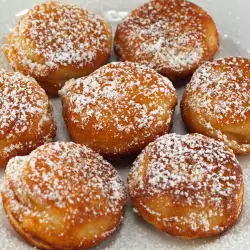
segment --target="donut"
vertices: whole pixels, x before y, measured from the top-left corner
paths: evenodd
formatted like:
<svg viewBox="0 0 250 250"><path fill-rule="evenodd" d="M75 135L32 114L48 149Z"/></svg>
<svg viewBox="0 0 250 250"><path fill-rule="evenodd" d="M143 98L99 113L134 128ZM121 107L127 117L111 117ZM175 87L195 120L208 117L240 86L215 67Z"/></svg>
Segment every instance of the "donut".
<svg viewBox="0 0 250 250"><path fill-rule="evenodd" d="M3 47L3 51L8 61L15 71L19 71L26 75L34 77L43 88L50 94L55 95L67 80L88 75L108 61L112 47L112 34L111 25L99 17L77 6L48 1L36 6L30 10L21 19L13 31L7 36L6 43Z"/></svg>
<svg viewBox="0 0 250 250"><path fill-rule="evenodd" d="M156 71L174 81L190 76L204 61L212 60L218 48L219 41L217 29L211 17L202 9L196 5L188 1L182 0L153 0L134 10L117 26L114 43L114 49L119 59L123 61L130 61L139 63L155 69Z"/></svg>
<svg viewBox="0 0 250 250"><path fill-rule="evenodd" d="M57 142L44 145L33 151L30 155L26 156L12 158L8 163L3 183L2 196L4 208L10 222L15 229L27 242L36 247L44 249L80 249L86 249L96 245L107 238L118 229L123 217L124 209L127 199L126 189L116 170L106 161L99 155L87 147L71 142Z"/></svg>
<svg viewBox="0 0 250 250"><path fill-rule="evenodd" d="M0 167L5 167L9 159L15 156L28 154L37 147L52 140L55 136L56 132L56 126L53 117L53 113L52 106L45 92L33 78L17 73L10 73L0 68Z"/></svg>
<svg viewBox="0 0 250 250"><path fill-rule="evenodd" d="M149 144L138 157L134 163L128 178L129 187L129 191L135 212L157 228L170 235L188 239L200 238L212 236L220 234L234 225L238 219L242 209L244 189L242 171L238 162L232 150L227 147L224 143L199 134L189 134L185 135L169 134L159 138L154 142Z"/></svg>
<svg viewBox="0 0 250 250"><path fill-rule="evenodd" d="M203 134L225 142L237 154L250 154L250 60L239 57L228 57L230 58L219 59L212 62L206 62L196 71L186 89L182 99L181 108L182 117L189 131Z"/></svg>
<svg viewBox="0 0 250 250"><path fill-rule="evenodd" d="M67 126L70 135L73 141L80 144L84 144L106 157L121 157L130 154L136 153L142 149L150 142L154 140L159 136L169 132L173 121L174 110L177 103L177 96L172 84L168 79L160 75L153 70L139 64L128 62L114 62L100 68L87 77L77 79L68 81L59 93L62 99L63 107L63 116Z"/></svg>

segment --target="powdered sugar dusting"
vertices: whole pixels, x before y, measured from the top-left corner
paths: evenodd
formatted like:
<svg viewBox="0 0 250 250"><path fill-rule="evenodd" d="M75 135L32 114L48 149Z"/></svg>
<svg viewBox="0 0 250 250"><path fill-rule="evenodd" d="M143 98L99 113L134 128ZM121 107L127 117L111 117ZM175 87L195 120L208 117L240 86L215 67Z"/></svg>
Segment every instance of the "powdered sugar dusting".
<svg viewBox="0 0 250 250"><path fill-rule="evenodd" d="M243 152L249 149L249 144L246 142L250 140L245 134L246 141L237 142L237 141L230 142L231 138L227 138L227 132L234 132L234 131L227 127L231 125L236 128L239 127L243 134L244 132L249 127L250 107L250 60L239 57L228 57L230 58L219 59L213 62L206 62L196 71L191 81L187 86L185 100L183 108L184 113L187 105L199 118L206 127L212 131L217 130L212 133L215 137L227 142L232 148L238 148ZM235 134L236 133L242 133L235 129ZM225 135L223 131L225 128Z"/></svg>
<svg viewBox="0 0 250 250"><path fill-rule="evenodd" d="M187 91L190 95L194 92L197 94L190 96L190 104L196 111L202 110L216 118L218 122L235 123L245 122L250 112L250 80L249 76L250 72L250 60L238 57L239 58L231 58L219 59L213 62L207 62L201 66L195 74L191 82L187 86Z"/></svg>
<svg viewBox="0 0 250 250"><path fill-rule="evenodd" d="M181 250L185 249L190 250L227 250L231 249L244 250L249 249L250 215L250 172L249 157L245 156L239 158L244 173L245 189L245 203L241 219L237 225L220 237L202 240L188 241L168 236L156 230L149 224L138 218L138 216L132 212L132 208L128 207L123 227L117 235L95 249L116 250L125 250L129 249L134 250L142 249L149 250L164 250L168 249L175 250ZM222 1L222 3L215 0L211 1L204 0L197 3L202 5L212 12L217 22L221 23L221 32L227 32L229 39L221 43L223 50L221 56L226 56L240 53L243 55L248 53L242 47L244 42L247 47L247 32L243 32L241 22L235 23L235 18L234 13L238 12L238 8L232 8L236 1ZM9 224L3 209L0 209L0 246L1 250L8 250L12 249L19 250L29 250L33 248L24 242L15 232ZM125 6L124 10L130 9L136 5L139 4L140 0L137 1L129 0L125 2L122 0L106 1L92 0L79 0L78 2L91 9L95 9L104 15L107 10L115 9L116 7L121 8ZM3 11L9 12L9 17L4 24L9 24L8 27L13 25L14 21L10 20L14 14L14 6L12 0L5 0L5 3L1 6ZM186 133L180 118L178 109L177 114L173 129L179 133ZM121 167L119 162L118 167L119 172L126 178L129 167ZM32 2L23 0L18 7L18 12L21 8L25 8ZM227 7L232 9L232 14L228 19L228 13L223 7L223 3L226 3ZM59 130L59 138L66 138L66 131ZM60 106L58 100L56 100L56 112L60 113ZM242 43L240 46L232 41L239 38ZM235 36L235 32L243 34L241 38ZM240 9L245 9L246 15L247 11L246 5L242 5ZM182 93L182 88L178 87L179 93ZM226 21L230 21L230 25L228 26ZM5 25L2 25L2 30L5 29ZM1 16L5 19L5 14ZM3 174L3 168L0 173ZM241 21L245 20L241 17Z"/></svg>
<svg viewBox="0 0 250 250"><path fill-rule="evenodd" d="M156 195L162 191L174 188L174 193L175 197L182 196L190 197L188 203L192 203L192 198L197 201L198 206L204 207L207 203L207 191L211 196L208 202L219 202L221 197L230 196L234 190L240 187L242 176L235 175L239 169L239 164L231 150L225 150L224 144L213 139L208 138L198 134L185 136L174 134L170 134L161 137L149 145L138 158L134 164L131 174L139 185L137 186L138 190L145 189L145 176L139 174L144 166L142 163L147 157L148 165L146 174L147 184L147 188L146 192L152 195ZM129 183L134 195L138 192L136 189L134 191L135 182ZM221 182L226 182L223 186ZM194 190L197 192L190 192Z"/></svg>
<svg viewBox="0 0 250 250"><path fill-rule="evenodd" d="M84 146L72 143L57 142L44 145L35 150L28 156L12 158L7 167L4 191L9 192L9 184L12 183L15 188L13 192L20 196L37 197L37 202L51 203L60 208L65 208L70 204L86 202L90 202L94 199L108 199L107 208L104 214L112 212L115 213L119 211L124 204L119 205L122 200L126 199L126 194L124 186L120 178L114 168L100 156ZM88 207L86 206L86 212L97 214L99 207L94 207L88 211ZM100 190L100 197L95 196L93 190Z"/></svg>
<svg viewBox="0 0 250 250"><path fill-rule="evenodd" d="M28 68L31 74L39 77L48 75L51 71L55 71L61 66L67 66L71 65L78 68L82 68L87 64L94 61L100 53L104 52L109 54L111 49L109 43L109 38L111 35L111 29L107 23L99 17L74 5L68 5L49 1L35 7L28 12L21 20L9 37L8 42L4 47L4 51L8 54L16 53L17 61L11 61L15 69L17 63L21 63L24 68Z"/></svg>
<svg viewBox="0 0 250 250"><path fill-rule="evenodd" d="M118 25L115 42L115 48L119 56L124 60L130 60L138 62L148 66L160 72L167 69L176 72L180 72L191 69L203 61L208 51L206 43L206 29L202 23L202 20L210 18L205 12L200 11L187 1L172 0L168 1L162 0L154 0L133 11Z"/></svg>
<svg viewBox="0 0 250 250"><path fill-rule="evenodd" d="M233 153L230 149L226 148L224 144L213 139L197 134L181 136L183 135L170 134L161 137L147 147L138 158L135 163L130 174L129 181L130 192L132 199L138 196L148 197L159 197L164 194L173 197L171 203L178 206L197 208L205 208L204 213L200 211L189 213L188 216L179 216L163 218L157 212L152 210L146 205L142 201L141 205L151 214L155 214L166 223L177 223L183 226L191 227L192 231L201 230L208 231L210 228L210 218L214 216L222 216L225 209L224 201L227 200L227 209L230 209L236 201L243 184L243 178L240 166ZM212 230L220 232L224 230L223 226L215 226ZM241 210L241 205L236 212L238 217ZM208 206L211 210L207 211Z"/></svg>
<svg viewBox="0 0 250 250"><path fill-rule="evenodd" d="M111 128L114 133L110 134L110 137L121 139L127 135L133 135L136 131L140 131L141 137L146 140L162 128L169 128L172 120L173 111L176 104L176 93L171 82L166 78L163 77L152 70L135 63L125 62L116 62L104 66L87 77L69 81L60 92L64 103L67 108L67 112L71 115L65 120L71 120L75 117L74 123L83 130L91 124L94 133L98 133L104 130L108 132ZM133 138L128 147L133 146L140 142ZM92 139L95 140L94 134ZM138 135L134 134L134 137Z"/></svg>
<svg viewBox="0 0 250 250"><path fill-rule="evenodd" d="M63 212L64 231L82 223L87 223L90 217L106 216L107 215L121 214L126 202L126 190L124 185L116 170L100 156L84 146L71 143L56 142L44 145L32 152L29 156L21 157L17 157L10 160L7 167L3 185L3 194L7 199L10 210L20 223L26 215L36 219L40 224L36 226L47 225L47 230L52 230L50 222L52 218L50 218L49 210L53 208ZM103 232L105 238L115 230L111 229L107 232ZM39 212L33 205L45 207ZM63 237L63 234L58 236Z"/></svg>
<svg viewBox="0 0 250 250"><path fill-rule="evenodd" d="M44 91L33 78L26 77L18 73L9 73L4 70L0 70L0 141L2 140L0 155L0 158L8 158L11 156L16 156L13 153L17 154L25 148L33 149L39 140L50 141L54 135L55 127L52 116L51 105ZM41 139L42 129L45 123L51 123L50 131ZM27 133L33 133L32 137L27 137Z"/></svg>

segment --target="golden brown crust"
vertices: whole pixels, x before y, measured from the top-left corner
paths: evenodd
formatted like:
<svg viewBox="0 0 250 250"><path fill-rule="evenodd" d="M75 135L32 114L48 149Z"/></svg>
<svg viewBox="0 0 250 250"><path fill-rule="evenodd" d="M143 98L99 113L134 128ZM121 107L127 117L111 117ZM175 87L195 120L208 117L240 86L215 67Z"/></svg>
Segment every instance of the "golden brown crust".
<svg viewBox="0 0 250 250"><path fill-rule="evenodd" d="M62 87L65 82L72 78L78 78L89 74L106 63L110 56L112 45L112 33L110 25L99 17L91 13L76 6L63 4L55 2L46 2L32 8L28 13L23 16L14 30L7 38L7 44L3 47L3 51L8 61L14 69L24 74L33 76L48 93L55 95Z"/></svg>
<svg viewBox="0 0 250 250"><path fill-rule="evenodd" d="M18 155L26 155L39 146L53 139L56 134L56 126L53 117L53 113L52 106L45 92L33 78L23 76L19 73L11 73L4 70L0 70L0 166L4 168L9 159Z"/></svg>
<svg viewBox="0 0 250 250"><path fill-rule="evenodd" d="M177 96L171 82L154 71L138 64L127 62L116 62L104 66L90 75L89 77L68 81L60 92L63 104L63 115L70 135L73 141L86 145L105 156L120 156L130 154L139 151L159 136L169 132L173 121L174 109L177 103Z"/></svg>
<svg viewBox="0 0 250 250"><path fill-rule="evenodd" d="M32 152L29 156L21 157L17 157L10 160L7 167L2 191L3 205L10 222L17 232L28 242L34 246L45 249L86 249L95 246L107 238L118 229L123 218L124 208L127 200L126 189L116 170L100 156L84 146L82 146L72 143L63 143L58 142L44 145Z"/></svg>
<svg viewBox="0 0 250 250"><path fill-rule="evenodd" d="M182 135L170 134L161 137L144 149L135 162L128 178L130 196L136 212L146 220L161 230L171 235L187 239L207 237L220 234L234 225L238 219L242 210L244 189L242 171L239 164L232 151L222 143L211 138L196 134L182 136Z"/></svg>
<svg viewBox="0 0 250 250"><path fill-rule="evenodd" d="M118 25L115 36L114 45L115 52L122 61L130 61L140 63L150 67L172 80L177 80L189 76L205 61L212 60L218 48L219 41L217 29L211 17L206 12L196 5L190 2L183 0L153 0L134 10Z"/></svg>
<svg viewBox="0 0 250 250"><path fill-rule="evenodd" d="M219 59L212 62L208 62L202 65L194 74L184 93L181 105L182 117L189 130L189 131L203 134L225 142L229 147L233 149L236 154L250 154L250 66L250 60L238 57L228 57L230 58Z"/></svg>

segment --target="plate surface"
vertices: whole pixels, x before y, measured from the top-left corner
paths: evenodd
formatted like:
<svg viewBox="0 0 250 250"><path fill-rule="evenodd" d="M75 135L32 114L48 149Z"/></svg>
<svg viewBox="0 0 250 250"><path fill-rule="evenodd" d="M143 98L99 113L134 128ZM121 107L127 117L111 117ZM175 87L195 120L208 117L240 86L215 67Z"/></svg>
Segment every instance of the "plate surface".
<svg viewBox="0 0 250 250"><path fill-rule="evenodd" d="M96 248L96 249L115 250L123 250L127 249L134 250L162 250L166 249L177 250L181 249L190 250L194 249L203 250L229 250L231 249L246 250L250 249L250 156L238 157L244 173L245 189L245 203L242 215L239 223L223 235L212 239L188 241L176 239L158 231L138 217L133 211L130 204L127 206L124 222L119 232ZM234 56L239 55L250 58L250 39L249 32L250 18L249 14L250 4L250 0L196 0L195 2L208 11L214 19L218 27L220 34L220 49L216 57ZM64 2L78 4L104 17L112 23L114 31L117 23L132 9L147 1L143 0L61 0ZM41 2L40 0L0 0L0 36L2 37L9 32L23 14L25 14L30 7ZM0 250L26 250L34 248L29 246L17 235L9 224L1 205L0 203ZM57 136L56 140L66 141L69 140L61 114L61 104L58 98L52 99L58 127ZM112 162L126 181L128 171L131 166L133 159L129 159L124 162L118 161ZM187 133L183 125L180 115L179 105L176 109L174 124L172 132L183 134ZM185 86L177 87L178 96L180 101ZM7 67L6 62L1 59L2 67ZM0 170L0 176L4 174L4 170ZM114 56L111 60L115 60Z"/></svg>

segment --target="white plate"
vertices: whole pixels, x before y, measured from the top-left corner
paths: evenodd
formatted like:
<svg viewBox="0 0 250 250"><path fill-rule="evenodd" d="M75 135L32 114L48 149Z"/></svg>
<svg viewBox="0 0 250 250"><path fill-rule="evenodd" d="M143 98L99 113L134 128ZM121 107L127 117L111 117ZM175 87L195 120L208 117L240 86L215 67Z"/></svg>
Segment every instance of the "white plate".
<svg viewBox="0 0 250 250"><path fill-rule="evenodd" d="M246 157L238 157L244 173L245 187L245 205L240 222L222 236L205 240L198 240L192 241L180 240L166 235L160 232L134 214L130 205L127 206L124 222L119 232L100 245L97 249L122 250L128 249L133 250L162 250L166 249L177 250L182 249L219 250L242 249L246 250L250 248L250 156ZM198 4L208 10L214 19L219 29L221 44L217 57L240 55L246 57L250 57L250 38L249 34L250 18L249 14L250 4L250 0L196 0ZM133 8L146 1L143 0L62 0L62 2L74 3L78 4L103 16L111 22L114 28L119 21ZM2 37L14 26L17 21L30 7L41 2L40 0L0 0L0 36ZM1 205L0 203L0 250L25 250L32 249L17 235L9 224ZM61 116L61 105L59 99L53 98L53 102L58 128L56 140L68 141L66 129ZM172 131L178 133L185 134L186 132L181 120L179 106L176 109L174 125ZM128 161L124 162L113 163L118 169L125 181L132 161L128 159ZM185 87L177 87L179 102ZM0 176L3 175L4 170L0 170Z"/></svg>

